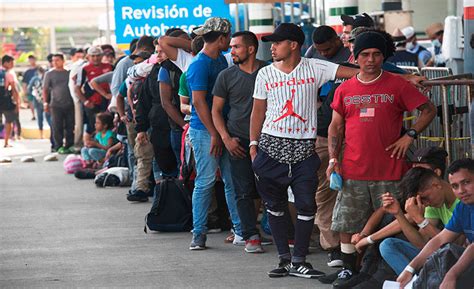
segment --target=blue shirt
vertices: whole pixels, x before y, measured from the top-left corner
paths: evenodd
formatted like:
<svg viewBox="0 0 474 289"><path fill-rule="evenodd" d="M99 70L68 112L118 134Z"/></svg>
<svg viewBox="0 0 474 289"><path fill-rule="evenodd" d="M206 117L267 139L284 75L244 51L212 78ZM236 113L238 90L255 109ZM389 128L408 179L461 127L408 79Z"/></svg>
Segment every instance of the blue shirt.
<svg viewBox="0 0 474 289"><path fill-rule="evenodd" d="M464 234L467 239L468 239L470 243L474 243L474 205L469 205L462 203L464 202L459 202L455 209L451 218L449 222L445 228L450 231L461 234Z"/></svg>
<svg viewBox="0 0 474 289"><path fill-rule="evenodd" d="M212 92L217 77L220 72L228 67L228 64L224 56L220 54L217 59L212 59L201 51L193 60L187 71L187 79L190 90L191 97L189 98L192 104L192 91L206 91L206 101L210 110L212 107L212 101L213 97ZM207 130L199 118L194 106L192 106L191 114L190 127L194 129Z"/></svg>
<svg viewBox="0 0 474 289"><path fill-rule="evenodd" d="M161 82L163 82L169 85L171 85L170 75L168 70L166 68L162 67L161 67L159 71L158 77L158 81Z"/></svg>

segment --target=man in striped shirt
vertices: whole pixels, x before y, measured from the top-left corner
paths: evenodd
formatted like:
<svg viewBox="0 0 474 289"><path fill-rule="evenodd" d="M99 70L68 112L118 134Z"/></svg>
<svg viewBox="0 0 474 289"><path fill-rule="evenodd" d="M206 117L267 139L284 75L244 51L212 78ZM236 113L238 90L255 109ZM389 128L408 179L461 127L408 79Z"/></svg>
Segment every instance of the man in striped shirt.
<svg viewBox="0 0 474 289"><path fill-rule="evenodd" d="M301 28L291 23L281 23L271 35L263 37L262 40L272 42L272 56L275 63L261 69L257 76L254 92L254 101L250 129L250 153L256 178L257 188L269 213L269 220L274 240L277 246L280 261L277 268L268 273L270 277L281 277L289 275L307 278L316 278L324 273L313 269L310 263L305 262L316 211L315 194L318 184L316 176L321 161L315 151L318 93L318 89L325 83L336 78L350 78L359 70L340 66L323 60L302 58L300 51L305 38ZM293 191L297 213L294 252L291 256L287 238L288 224L284 215L287 210L288 198L287 191L289 186Z"/></svg>

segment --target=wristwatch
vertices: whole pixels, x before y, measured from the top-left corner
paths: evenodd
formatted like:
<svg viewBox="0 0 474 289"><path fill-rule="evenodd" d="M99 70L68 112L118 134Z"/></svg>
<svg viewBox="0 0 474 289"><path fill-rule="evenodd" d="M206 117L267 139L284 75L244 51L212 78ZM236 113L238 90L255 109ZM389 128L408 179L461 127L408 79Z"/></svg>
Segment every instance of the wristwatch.
<svg viewBox="0 0 474 289"><path fill-rule="evenodd" d="M418 136L418 132L414 129L410 128L412 129L408 129L406 132L406 136L407 134L408 136L414 138L412 139L417 139Z"/></svg>

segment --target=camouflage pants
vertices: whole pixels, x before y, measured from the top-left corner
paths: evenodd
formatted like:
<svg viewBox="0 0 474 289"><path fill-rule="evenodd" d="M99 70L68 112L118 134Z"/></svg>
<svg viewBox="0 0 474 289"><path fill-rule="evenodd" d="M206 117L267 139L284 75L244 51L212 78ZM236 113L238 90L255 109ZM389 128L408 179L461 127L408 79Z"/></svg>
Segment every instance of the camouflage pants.
<svg viewBox="0 0 474 289"><path fill-rule="evenodd" d="M371 181L349 180L344 180L343 189L338 194L335 207L334 207L331 230L344 233L357 233L362 230L371 214L382 205L381 200L381 195L387 192L391 193L398 199L400 199L400 193L398 187L399 181Z"/></svg>

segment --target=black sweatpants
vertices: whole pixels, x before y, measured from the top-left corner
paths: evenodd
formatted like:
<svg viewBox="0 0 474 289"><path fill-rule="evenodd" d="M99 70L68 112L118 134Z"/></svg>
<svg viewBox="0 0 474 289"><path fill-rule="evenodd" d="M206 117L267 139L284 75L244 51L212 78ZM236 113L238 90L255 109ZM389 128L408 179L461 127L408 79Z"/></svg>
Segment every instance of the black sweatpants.
<svg viewBox="0 0 474 289"><path fill-rule="evenodd" d="M304 160L294 164L284 164L277 161L261 150L258 150L257 155L252 164L253 169L255 173L257 189L263 200L268 213L269 222L274 240L281 258L287 258L291 257L288 242L288 220L285 216L288 212L288 187L291 187L295 201L295 207L297 211L297 219L295 225L295 242L292 260L294 262L303 262L307 254L316 211L315 194L318 186L317 171L320 166L320 160L317 154L311 156Z"/></svg>
<svg viewBox="0 0 474 289"><path fill-rule="evenodd" d="M74 106L72 105L68 107L51 107L50 109L52 121L52 129L54 141L54 149L58 150L61 146L68 148L74 145L74 124L75 120L74 115ZM63 140L65 136L65 145L63 145Z"/></svg>

